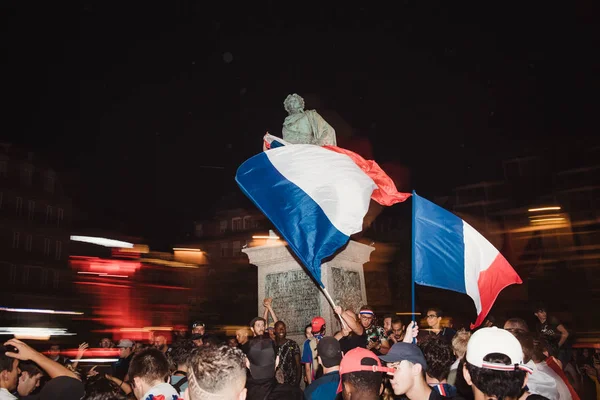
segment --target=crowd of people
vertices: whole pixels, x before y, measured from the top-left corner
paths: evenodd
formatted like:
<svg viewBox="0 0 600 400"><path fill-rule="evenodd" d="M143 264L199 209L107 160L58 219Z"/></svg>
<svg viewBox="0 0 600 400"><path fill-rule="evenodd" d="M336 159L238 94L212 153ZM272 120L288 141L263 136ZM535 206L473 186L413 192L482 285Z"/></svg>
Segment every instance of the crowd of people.
<svg viewBox="0 0 600 400"><path fill-rule="evenodd" d="M82 343L74 359L65 358L56 344L43 355L19 339L8 339L0 353L0 400L16 399L121 400L129 398L142 400L217 399L221 400L312 399L318 400L349 399L384 399L405 398L419 400L450 398L472 400L600 399L600 349L575 351L570 347L569 330L555 318L549 316L544 305L537 305L533 312L539 323L532 331L523 319L510 318L499 328L492 316L476 331L456 330L443 324L444 316L440 308L430 308L425 315L426 328L420 330L415 320L408 322L394 316L383 316L380 326L372 308L365 304L356 311L334 307L342 326L338 332L329 332L325 318L316 315L306 327L301 345L287 337L286 323L277 318L270 299L265 299L263 316L254 318L246 328L240 328L234 337L224 338L208 333L203 322L195 322L188 333L175 335L171 343L158 332L148 344L122 338L115 346L109 338L102 339L100 348L118 348L119 358L107 371L82 366L82 360L89 348L88 343Z"/></svg>

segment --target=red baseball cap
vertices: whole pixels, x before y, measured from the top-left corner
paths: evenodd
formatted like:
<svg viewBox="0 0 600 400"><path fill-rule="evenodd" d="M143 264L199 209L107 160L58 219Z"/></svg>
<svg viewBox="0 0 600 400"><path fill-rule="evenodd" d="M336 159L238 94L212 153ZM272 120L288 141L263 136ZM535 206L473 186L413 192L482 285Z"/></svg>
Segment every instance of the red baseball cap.
<svg viewBox="0 0 600 400"><path fill-rule="evenodd" d="M395 369L387 367L383 367L378 357L372 352L364 348L354 348L345 354L342 359L339 370L340 378L339 387L338 385L337 393L342 393L342 381L341 376L347 373L363 371L376 372L381 373L394 372Z"/></svg>
<svg viewBox="0 0 600 400"><path fill-rule="evenodd" d="M320 332L322 328L326 323L325 319L319 316L312 318L311 325L313 333L316 332Z"/></svg>

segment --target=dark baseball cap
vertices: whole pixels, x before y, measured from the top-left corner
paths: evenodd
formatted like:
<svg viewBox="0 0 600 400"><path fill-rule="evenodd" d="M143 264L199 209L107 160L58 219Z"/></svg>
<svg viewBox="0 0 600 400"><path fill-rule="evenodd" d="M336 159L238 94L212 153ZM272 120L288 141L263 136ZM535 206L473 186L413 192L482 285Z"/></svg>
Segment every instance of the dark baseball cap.
<svg viewBox="0 0 600 400"><path fill-rule="evenodd" d="M81 381L71 377L65 376L59 376L48 381L43 387L37 397L33 397L33 399L44 400L53 400L57 399L66 400L81 400L85 394L84 387Z"/></svg>
<svg viewBox="0 0 600 400"><path fill-rule="evenodd" d="M420 364L425 372L427 369L427 364L423 354L419 347L414 344L402 342L400 342L393 345L386 355L380 356L379 358L384 361L388 363L392 363L399 362L406 360L414 364Z"/></svg>
<svg viewBox="0 0 600 400"><path fill-rule="evenodd" d="M330 337L324 337L318 342L317 347L317 355L320 357L324 367L328 368L340 365L342 358L342 354L340 346L339 341L333 337L329 336Z"/></svg>
<svg viewBox="0 0 600 400"><path fill-rule="evenodd" d="M265 338L255 338L250 341L249 348L247 355L250 365L250 372L253 378L257 380L271 378L275 376L275 368L276 356L273 341Z"/></svg>
<svg viewBox="0 0 600 400"><path fill-rule="evenodd" d="M199 327L205 327L205 323L201 321L195 321L192 325L192 329Z"/></svg>

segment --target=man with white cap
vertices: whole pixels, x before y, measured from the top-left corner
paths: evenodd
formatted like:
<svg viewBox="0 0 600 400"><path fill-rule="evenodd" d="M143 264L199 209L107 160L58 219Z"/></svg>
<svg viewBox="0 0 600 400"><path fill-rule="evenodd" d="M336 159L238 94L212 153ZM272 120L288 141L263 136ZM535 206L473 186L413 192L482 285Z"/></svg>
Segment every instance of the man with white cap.
<svg viewBox="0 0 600 400"><path fill-rule="evenodd" d="M472 388L474 400L487 400L491 398L501 400L515 400L529 397L540 399L545 397L537 395L529 395L524 389L527 383L528 375L533 371L523 363L523 351L520 343L510 332L494 327L478 329L471 337L467 346L466 361L463 367L463 372L465 380Z"/></svg>

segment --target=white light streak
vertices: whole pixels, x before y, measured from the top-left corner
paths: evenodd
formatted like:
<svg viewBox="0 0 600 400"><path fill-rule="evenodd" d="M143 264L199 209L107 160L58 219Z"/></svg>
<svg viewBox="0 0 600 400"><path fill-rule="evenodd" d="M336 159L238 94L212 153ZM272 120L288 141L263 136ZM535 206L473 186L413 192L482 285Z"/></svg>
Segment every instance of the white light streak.
<svg viewBox="0 0 600 400"><path fill-rule="evenodd" d="M22 308L18 308L0 307L0 311L12 312L21 313L30 313L49 314L72 315L83 315L83 312L69 311L59 311L47 309L36 309Z"/></svg>
<svg viewBox="0 0 600 400"><path fill-rule="evenodd" d="M77 361L85 363L85 362L96 363L113 363L118 361L120 359L116 358L87 358L85 359L78 360L76 359L72 359L69 361L73 362L77 362Z"/></svg>
<svg viewBox="0 0 600 400"><path fill-rule="evenodd" d="M28 338L37 338L44 339L50 336L73 336L77 333L70 333L65 330L67 329L59 328L42 328L20 327L0 327L0 334L13 335L17 337Z"/></svg>
<svg viewBox="0 0 600 400"><path fill-rule="evenodd" d="M107 247L126 248L132 248L135 246L131 243L112 239L98 237L84 236L80 236L74 235L69 238L73 241L76 241L88 243L95 244Z"/></svg>
<svg viewBox="0 0 600 400"><path fill-rule="evenodd" d="M552 211L561 210L561 207L559 206L549 206L551 207L546 207L534 208L528 209L528 212L533 212L548 211Z"/></svg>

